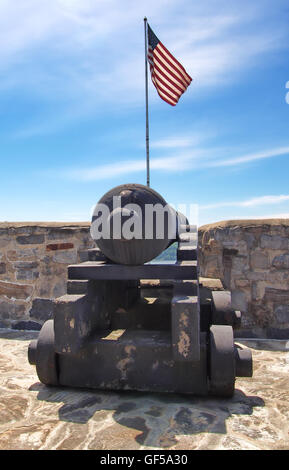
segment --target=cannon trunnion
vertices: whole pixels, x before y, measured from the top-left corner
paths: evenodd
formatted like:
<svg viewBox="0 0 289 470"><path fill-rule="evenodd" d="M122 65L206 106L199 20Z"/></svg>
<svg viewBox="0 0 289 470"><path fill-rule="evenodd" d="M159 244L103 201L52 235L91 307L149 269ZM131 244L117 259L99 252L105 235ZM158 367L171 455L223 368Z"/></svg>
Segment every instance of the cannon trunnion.
<svg viewBox="0 0 289 470"><path fill-rule="evenodd" d="M199 395L233 396L236 376L252 376L252 360L250 351L234 345L233 328L240 324L240 313L231 308L230 293L221 291L209 293L199 282L197 255L197 230L195 226L181 225L177 238L177 260L172 263L132 264L111 262L107 255L112 252L110 243L99 244L103 249L88 250L88 261L68 267L67 295L54 300L54 317L43 325L38 338L30 343L28 351L29 362L36 365L38 377L44 384L77 387L86 387L99 389L177 392ZM126 261L134 259L135 247L122 253ZM149 251L144 243L141 257ZM170 242L169 236L164 242L163 251ZM156 240L150 240L149 247Z"/></svg>

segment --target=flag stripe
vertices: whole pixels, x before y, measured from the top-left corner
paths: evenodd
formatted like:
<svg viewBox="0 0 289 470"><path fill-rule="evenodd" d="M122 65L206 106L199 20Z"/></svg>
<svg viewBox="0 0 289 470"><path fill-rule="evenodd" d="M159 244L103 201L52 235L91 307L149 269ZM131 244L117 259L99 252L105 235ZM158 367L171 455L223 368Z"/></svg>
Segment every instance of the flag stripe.
<svg viewBox="0 0 289 470"><path fill-rule="evenodd" d="M173 98L166 93L157 83L157 82L154 72L152 75L152 80L155 86L160 97L169 103L169 104L174 105L178 102L178 98Z"/></svg>
<svg viewBox="0 0 289 470"><path fill-rule="evenodd" d="M156 57L154 60L154 67L160 75L162 75L174 86L178 89L181 94L186 88L182 83L174 78L171 73L167 72L167 70L161 65L157 59Z"/></svg>
<svg viewBox="0 0 289 470"><path fill-rule="evenodd" d="M190 84L192 79L187 73L184 68L172 55L159 40L148 25L148 29L149 33L148 38L148 52L147 57L150 69L152 81L160 97L170 105L175 106L182 95Z"/></svg>
<svg viewBox="0 0 289 470"><path fill-rule="evenodd" d="M149 49L148 57L149 57L148 61L149 61L151 73L153 69L159 77L162 76L163 81L167 82L167 85L171 86L178 94L182 94L185 91L186 87L185 87L181 84L179 82L177 83L174 81L170 79L165 70L162 70L160 66L159 68L158 66L154 60L152 53L151 54Z"/></svg>
<svg viewBox="0 0 289 470"><path fill-rule="evenodd" d="M162 77L163 77L164 80L166 80L174 87L178 90L178 94L182 94L185 90L185 88L181 87L179 83L177 83L174 81L155 63L154 65L154 69L156 73L157 74Z"/></svg>
<svg viewBox="0 0 289 470"><path fill-rule="evenodd" d="M182 72L186 78L189 84L191 83L192 79L187 73L183 66L175 59L165 46L161 43L159 44L162 49L164 53L168 55L177 68L181 69Z"/></svg>
<svg viewBox="0 0 289 470"><path fill-rule="evenodd" d="M170 85L164 77L156 72L156 70L154 70L154 76L158 84L159 82L160 86L162 86L163 89L165 89L177 99L182 94L182 90L181 92Z"/></svg>
<svg viewBox="0 0 289 470"><path fill-rule="evenodd" d="M171 86L170 86L167 84L165 79L164 79L159 75L154 74L157 80L160 84L168 90L169 90L171 94L175 96L177 98L179 96L179 92Z"/></svg>
<svg viewBox="0 0 289 470"><path fill-rule="evenodd" d="M162 48L162 44L160 43L157 47L157 54L160 54L162 58L166 61L168 67L181 78L182 82L183 80L187 86L191 83L191 79L190 81L181 70L175 64L175 63L171 61L169 62L167 56L166 58L166 53Z"/></svg>
<svg viewBox="0 0 289 470"><path fill-rule="evenodd" d="M156 50L154 52L154 60L163 71L163 72L176 82L182 89L186 89L187 85L183 78L179 75L178 75L173 71L171 69L170 65L161 58Z"/></svg>
<svg viewBox="0 0 289 470"><path fill-rule="evenodd" d="M177 105L176 104L176 102L174 101L172 101L163 95L163 94L157 86L156 88L158 93L161 98L169 104L173 106Z"/></svg>
<svg viewBox="0 0 289 470"><path fill-rule="evenodd" d="M175 96L177 95L171 93L166 87L163 87L161 83L160 83L158 78L154 76L155 82L155 83L158 87L158 89L162 91L167 97L175 102L179 101L178 100L178 96Z"/></svg>

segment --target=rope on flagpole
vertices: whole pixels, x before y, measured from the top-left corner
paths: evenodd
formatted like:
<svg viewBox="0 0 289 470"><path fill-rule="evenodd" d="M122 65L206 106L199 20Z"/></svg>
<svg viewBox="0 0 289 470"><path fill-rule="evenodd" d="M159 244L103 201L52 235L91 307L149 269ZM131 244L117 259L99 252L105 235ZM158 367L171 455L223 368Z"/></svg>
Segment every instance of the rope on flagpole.
<svg viewBox="0 0 289 470"><path fill-rule="evenodd" d="M149 188L150 184L150 170L149 149L149 125L148 104L148 75L147 54L147 19L145 16L144 20L144 24L145 46L145 89L146 111L146 161L147 181L147 185Z"/></svg>

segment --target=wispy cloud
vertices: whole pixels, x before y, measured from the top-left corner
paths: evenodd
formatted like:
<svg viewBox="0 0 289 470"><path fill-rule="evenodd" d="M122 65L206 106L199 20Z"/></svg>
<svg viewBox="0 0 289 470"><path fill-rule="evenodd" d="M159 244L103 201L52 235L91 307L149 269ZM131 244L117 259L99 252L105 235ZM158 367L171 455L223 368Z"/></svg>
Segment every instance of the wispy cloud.
<svg viewBox="0 0 289 470"><path fill-rule="evenodd" d="M235 157L230 159L221 159L217 161L212 162L208 162L208 166L218 167L221 166L235 166L239 164L248 163L254 161L259 160L276 157L289 154L289 146L286 146L265 151L247 154L239 157Z"/></svg>
<svg viewBox="0 0 289 470"><path fill-rule="evenodd" d="M134 160L120 161L110 164L87 168L74 168L55 171L47 170L46 174L54 177L58 177L86 182L91 181L95 181L114 178L122 175L126 175L145 171L146 163L145 159L139 160ZM191 162L193 157L191 151L188 155L184 154L177 157L164 157L151 159L150 164L150 168L153 170L159 170L165 172L174 172L190 168ZM203 152L197 150L195 153L195 159Z"/></svg>
<svg viewBox="0 0 289 470"><path fill-rule="evenodd" d="M253 198L243 201L232 201L220 202L212 204L199 206L203 210L210 209L220 208L227 207L254 207L258 206L275 204L279 204L286 201L289 201L289 195L271 195L267 196L264 196Z"/></svg>
<svg viewBox="0 0 289 470"><path fill-rule="evenodd" d="M86 113L103 113L102 104L124 107L131 106L143 106L144 70L143 31L142 18L146 12L150 12L150 22L160 38L182 62L194 78L194 84L188 89L186 99L196 99L195 87L214 87L225 81L240 79L247 69L256 67L258 59L285 46L286 28L280 24L278 29L272 27L267 20L270 16L270 4L262 10L248 1L242 2L242 9L239 8L239 1L227 2L221 0L217 3L205 0L201 8L196 2L164 0L147 0L146 5L128 0L68 0L51 0L47 3L36 0L24 0L18 3L16 9L13 2L3 0L0 4L0 69L12 77L10 84L12 89L19 88L27 93L38 94L39 98L53 100L57 105L59 126L61 115L64 122L70 121L67 105L77 119L78 113L71 110L72 101L76 110L84 109ZM46 114L43 127L37 118L37 133L50 131ZM151 105L160 104L158 96L153 89L150 98ZM36 125L31 122L31 129L27 126L22 135L31 134ZM255 28L251 27L260 17L264 20ZM1 86L9 87L9 82L5 80ZM50 125L55 126L52 119Z"/></svg>
<svg viewBox="0 0 289 470"><path fill-rule="evenodd" d="M181 138L182 137L178 138L170 138L162 140L156 141L151 142L150 146L151 148L160 149L183 148L186 147L190 147L194 144L199 143L199 139L185 138L187 137Z"/></svg>
<svg viewBox="0 0 289 470"><path fill-rule="evenodd" d="M152 158L150 164L151 169L166 172L177 172L198 170L217 167L226 167L239 166L253 161L271 158L275 158L285 155L289 155L289 146L241 156L229 159L222 159L222 153L226 153L226 149L202 148L200 147L192 148L174 155L164 157ZM137 159L135 160L124 160L105 165L100 165L95 167L83 168L70 168L59 170L47 170L46 174L68 179L83 181L95 181L109 178L113 178L125 174L132 174L144 171L145 167L145 159ZM213 204L204 208L209 208L223 206L246 206L271 203L280 202L277 198L282 198L286 201L288 196L267 196L247 201L234 203L230 202ZM168 142L168 146L175 148L175 144L178 139L174 139ZM167 142L165 141L159 145L159 148L166 148ZM189 143L183 138L184 147Z"/></svg>

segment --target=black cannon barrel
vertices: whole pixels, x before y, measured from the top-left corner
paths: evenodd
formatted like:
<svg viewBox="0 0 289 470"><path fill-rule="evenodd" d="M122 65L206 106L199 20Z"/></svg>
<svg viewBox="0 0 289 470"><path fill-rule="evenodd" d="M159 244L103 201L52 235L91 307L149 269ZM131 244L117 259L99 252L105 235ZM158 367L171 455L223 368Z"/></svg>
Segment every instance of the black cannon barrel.
<svg viewBox="0 0 289 470"><path fill-rule="evenodd" d="M125 184L116 187L107 192L99 201L95 208L92 219L91 230L92 237L106 257L116 263L130 265L143 264L155 258L175 240L178 221L176 212L164 199L161 195L149 187L139 184Z"/></svg>

